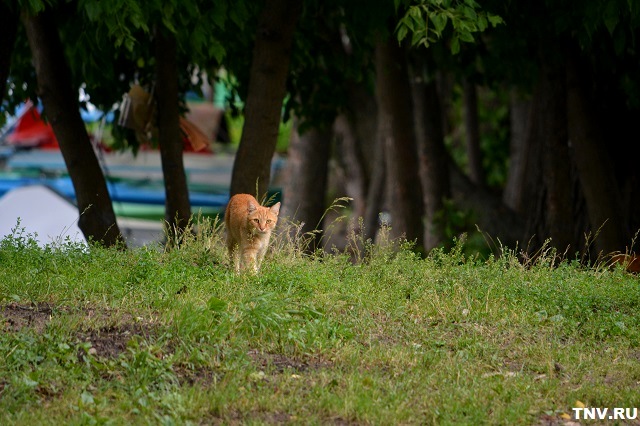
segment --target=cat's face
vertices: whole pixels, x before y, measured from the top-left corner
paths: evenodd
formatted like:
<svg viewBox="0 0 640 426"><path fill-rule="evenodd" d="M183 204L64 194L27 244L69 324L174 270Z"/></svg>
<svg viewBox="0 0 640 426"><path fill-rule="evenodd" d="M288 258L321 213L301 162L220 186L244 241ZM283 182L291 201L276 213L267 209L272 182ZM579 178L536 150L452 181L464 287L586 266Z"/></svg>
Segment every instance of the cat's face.
<svg viewBox="0 0 640 426"><path fill-rule="evenodd" d="M275 226L277 222L280 205L279 201L273 206L269 207L257 206L252 203L249 205L248 214L248 221L255 231L263 234L271 231Z"/></svg>

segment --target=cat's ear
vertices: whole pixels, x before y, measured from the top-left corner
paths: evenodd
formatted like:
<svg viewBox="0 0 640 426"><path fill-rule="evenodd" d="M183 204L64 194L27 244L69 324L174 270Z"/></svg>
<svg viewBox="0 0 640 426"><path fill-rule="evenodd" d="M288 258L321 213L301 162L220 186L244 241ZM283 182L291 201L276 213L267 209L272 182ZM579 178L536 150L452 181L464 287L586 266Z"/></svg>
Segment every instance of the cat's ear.
<svg viewBox="0 0 640 426"><path fill-rule="evenodd" d="M271 212L275 214L276 215L280 214L279 213L281 203L279 202L274 205L270 207Z"/></svg>
<svg viewBox="0 0 640 426"><path fill-rule="evenodd" d="M247 207L248 213L252 213L257 210L257 206L251 201L249 201L248 204L248 209Z"/></svg>

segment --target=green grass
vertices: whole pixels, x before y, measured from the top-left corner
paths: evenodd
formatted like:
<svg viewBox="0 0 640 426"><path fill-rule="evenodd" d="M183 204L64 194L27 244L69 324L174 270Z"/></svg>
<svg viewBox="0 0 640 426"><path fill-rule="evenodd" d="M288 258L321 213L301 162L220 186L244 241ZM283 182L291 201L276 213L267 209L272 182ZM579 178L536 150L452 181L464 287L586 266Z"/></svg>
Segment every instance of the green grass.
<svg viewBox="0 0 640 426"><path fill-rule="evenodd" d="M306 256L285 234L277 237L259 275L237 275L228 267L219 227L203 222L200 234L171 252L149 247L127 251L66 245L63 249L42 249L18 231L0 244L0 424L456 424L561 424L579 401L593 407L640 407L640 279L619 269L586 268L574 262L554 262L550 256L523 267L514 253L483 260L465 256L461 242L449 254L437 251L422 260L404 244L361 244L357 263L345 254Z"/></svg>

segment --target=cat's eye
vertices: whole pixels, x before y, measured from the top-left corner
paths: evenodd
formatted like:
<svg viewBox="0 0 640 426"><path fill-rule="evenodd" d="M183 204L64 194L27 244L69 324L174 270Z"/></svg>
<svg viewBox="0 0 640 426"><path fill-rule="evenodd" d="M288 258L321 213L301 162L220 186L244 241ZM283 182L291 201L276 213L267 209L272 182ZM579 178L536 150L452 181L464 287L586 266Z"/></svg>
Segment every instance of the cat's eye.
<svg viewBox="0 0 640 426"><path fill-rule="evenodd" d="M255 221L253 222L259 223L259 219L257 218L253 219Z"/></svg>
<svg viewBox="0 0 640 426"><path fill-rule="evenodd" d="M266 222L268 224L269 224L273 221L268 219Z"/></svg>

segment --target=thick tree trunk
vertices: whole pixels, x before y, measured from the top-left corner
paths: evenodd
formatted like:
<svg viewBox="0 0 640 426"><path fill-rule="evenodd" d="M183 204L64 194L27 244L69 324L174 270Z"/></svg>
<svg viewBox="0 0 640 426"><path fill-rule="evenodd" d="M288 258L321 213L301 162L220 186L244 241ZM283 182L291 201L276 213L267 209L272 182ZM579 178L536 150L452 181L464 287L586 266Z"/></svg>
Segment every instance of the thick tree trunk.
<svg viewBox="0 0 640 426"><path fill-rule="evenodd" d="M413 86L414 114L415 118L421 181L426 214L425 239L425 249L429 251L443 243L445 239L445 224L441 214L444 208L444 200L451 198L451 186L448 165L448 155L444 143L443 116L436 81L425 82L421 79L414 80Z"/></svg>
<svg viewBox="0 0 640 426"><path fill-rule="evenodd" d="M24 14L23 19L33 56L38 84L39 95L42 100L47 119L51 124L57 139L74 188L80 215L78 225L87 239L102 243L107 246L125 244L118 226L104 176L91 144L83 121L80 115L77 90L72 87L70 71L65 59L62 44L50 11L45 11L35 16Z"/></svg>
<svg viewBox="0 0 640 426"><path fill-rule="evenodd" d="M355 218L364 217L366 209L366 197L368 185L368 179L364 165L363 155L360 150L360 146L353 122L346 113L342 113L336 118L333 128L336 139L335 149L336 153L335 157L345 181L345 191L348 197L353 199L352 205Z"/></svg>
<svg viewBox="0 0 640 426"><path fill-rule="evenodd" d="M419 248L423 248L423 228L422 221L423 213L422 192L418 170L417 152L411 103L411 93L404 52L393 39L383 42L378 42L376 46L376 90L379 119L378 125L386 147L387 180L390 185L389 201L391 213L391 236L396 238L404 235L410 241L416 241Z"/></svg>
<svg viewBox="0 0 640 426"><path fill-rule="evenodd" d="M377 109L376 100L374 94L368 90L362 82L353 82L347 91L349 111L343 115L349 130L345 132L345 142L341 147L349 153L344 155L349 159L344 161L350 181L349 188L353 189L346 194L354 198L354 212L363 218L363 230L357 229L355 231L363 231L365 238L374 240L378 229L378 219L384 203L384 191L385 175L384 152L380 152L380 140L378 136ZM340 115L335 125L336 136L340 138ZM353 140L347 140L347 134L353 134Z"/></svg>
<svg viewBox="0 0 640 426"><path fill-rule="evenodd" d="M524 172L520 196L520 209L518 210L527 223L525 232L522 236L523 249L531 253L539 249L548 237L546 207L545 208L546 190L543 179L543 138L546 131L540 125L539 115L543 113L540 104L540 96L534 93L532 99L530 108L523 154L524 161L523 168Z"/></svg>
<svg viewBox="0 0 640 426"><path fill-rule="evenodd" d="M613 164L605 146L605 142L597 114L592 106L594 102L589 99L587 82L583 76L588 73L588 66L580 66L575 57L569 56L567 68L568 102L568 118L570 138L579 177L587 204L587 209L592 232L596 235L595 244L596 251L607 254L617 251L625 251L625 245L631 242L631 236L627 229L622 206L620 190L614 174Z"/></svg>
<svg viewBox="0 0 640 426"><path fill-rule="evenodd" d="M372 173L367 193L365 214L364 217L364 238L375 241L376 235L379 228L379 216L385 201L386 168L385 153L386 142L385 139L388 132L384 131L379 136L374 138L375 145L373 150L374 156L372 163Z"/></svg>
<svg viewBox="0 0 640 426"><path fill-rule="evenodd" d="M449 159L450 178L452 187L452 194L455 205L462 209L472 211L477 225L487 238L495 243L494 249L499 249L501 245L513 249L520 243L525 231L525 222L520 215L503 203L500 196L486 188L475 185L455 164L452 159Z"/></svg>
<svg viewBox="0 0 640 426"><path fill-rule="evenodd" d="M280 121L282 104L285 94L285 85L289 67L291 46L296 23L301 10L301 3L296 0L267 0L259 18L250 72L248 92L245 108L245 121L239 148L237 152L232 173L231 194L242 193L255 194L259 199L267 192L270 181L270 168L277 140ZM256 195L256 183L259 187Z"/></svg>
<svg viewBox="0 0 640 426"><path fill-rule="evenodd" d="M297 133L297 119L296 121L288 152L287 167L287 175L284 192L282 216L304 223L301 230L303 234L315 230L314 236L308 248L311 252L315 250L322 236L321 221L326 209L326 201L328 165L331 149L331 131L312 128L301 135Z"/></svg>
<svg viewBox="0 0 640 426"><path fill-rule="evenodd" d="M482 154L480 144L480 133L478 117L478 102L476 85L468 79L465 79L463 85L463 100L466 147L469 169L469 175L472 181L477 185L481 187L485 186L486 181L482 158Z"/></svg>
<svg viewBox="0 0 640 426"><path fill-rule="evenodd" d="M19 20L19 8L15 2L9 5L4 2L0 2L0 103L5 95L7 78L9 74L11 57L13 50L16 38Z"/></svg>
<svg viewBox="0 0 640 426"><path fill-rule="evenodd" d="M510 131L509 166L507 179L503 193L503 200L506 205L518 213L522 213L523 199L526 193L526 189L524 185L527 169L527 130L529 125L529 121L531 106L531 102L526 100L512 92L510 99Z"/></svg>
<svg viewBox="0 0 640 426"><path fill-rule="evenodd" d="M552 66L542 57L540 77L537 88L538 103L537 120L534 124L540 129L542 151L543 179L546 195L545 203L547 236L551 238L551 245L563 252L570 247L577 249L573 236L574 225L573 218L573 201L570 159L568 141L565 74L563 66Z"/></svg>
<svg viewBox="0 0 640 426"><path fill-rule="evenodd" d="M378 124L377 120L378 114L375 93L370 92L363 82L359 83L354 83L349 89L348 94L349 110L358 145L358 151L363 162L363 168L367 181L370 181L373 173L376 152L378 129Z"/></svg>
<svg viewBox="0 0 640 426"><path fill-rule="evenodd" d="M157 105L158 142L160 151L166 197L165 206L165 225L169 243L177 243L189 222L191 215L191 210L183 157L183 143L180 130L179 119L178 71L177 60L177 49L175 37L161 29L157 29L155 37L156 72L156 85L155 94Z"/></svg>

